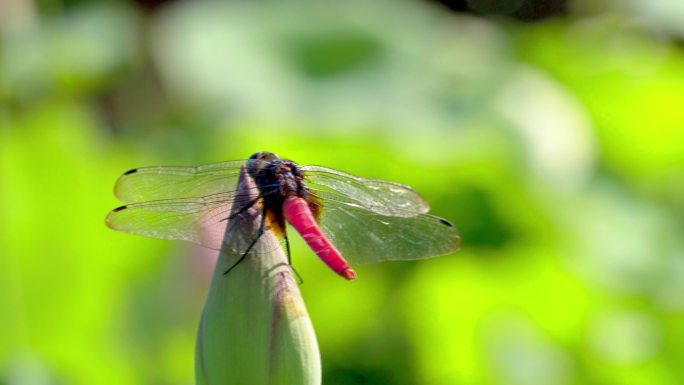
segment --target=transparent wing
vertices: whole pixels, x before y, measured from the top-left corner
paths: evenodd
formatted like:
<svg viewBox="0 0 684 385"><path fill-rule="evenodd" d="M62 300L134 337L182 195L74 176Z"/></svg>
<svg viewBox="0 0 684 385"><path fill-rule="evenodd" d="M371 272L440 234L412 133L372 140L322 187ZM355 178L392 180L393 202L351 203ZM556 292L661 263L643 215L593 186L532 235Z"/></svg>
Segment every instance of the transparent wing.
<svg viewBox="0 0 684 385"><path fill-rule="evenodd" d="M136 203L125 205L111 211L106 219L107 225L114 230L155 238L190 241L215 250L223 248L238 254L245 252L253 240L257 239L258 227L256 217L261 218L261 208L259 203L252 204L252 198L231 193L221 193L198 198L187 198ZM267 252L272 249L261 248Z"/></svg>
<svg viewBox="0 0 684 385"><path fill-rule="evenodd" d="M307 176L307 185L314 190L327 193L329 197L341 202L359 205L378 214L393 216L409 217L429 212L429 204L414 190L408 186L393 182L375 179L360 178L340 171L320 166L302 166Z"/></svg>
<svg viewBox="0 0 684 385"><path fill-rule="evenodd" d="M358 205L336 200L335 196L322 192L323 206L321 221L322 229L332 242L349 262L359 264L380 262L390 260L404 260L423 259L453 253L460 248L461 239L455 226L444 219L426 214L416 214L400 216L383 215Z"/></svg>
<svg viewBox="0 0 684 385"><path fill-rule="evenodd" d="M128 203L181 198L194 198L233 191L237 184L241 166L245 164L246 160L236 160L209 164L195 167L167 166L143 167L130 170L123 174L117 181L115 187L115 194L121 201Z"/></svg>

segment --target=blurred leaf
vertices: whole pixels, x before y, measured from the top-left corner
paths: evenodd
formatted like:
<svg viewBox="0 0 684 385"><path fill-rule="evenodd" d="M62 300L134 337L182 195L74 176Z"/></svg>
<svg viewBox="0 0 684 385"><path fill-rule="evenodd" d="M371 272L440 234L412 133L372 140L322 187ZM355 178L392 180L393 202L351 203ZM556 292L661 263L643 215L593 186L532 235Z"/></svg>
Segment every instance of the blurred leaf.
<svg viewBox="0 0 684 385"><path fill-rule="evenodd" d="M381 54L381 45L368 36L364 36L354 32L346 31L340 31L335 33L328 33L317 36L303 36L291 39L290 46L294 61L303 72L313 78L323 78L343 74L350 71L358 70L378 59Z"/></svg>

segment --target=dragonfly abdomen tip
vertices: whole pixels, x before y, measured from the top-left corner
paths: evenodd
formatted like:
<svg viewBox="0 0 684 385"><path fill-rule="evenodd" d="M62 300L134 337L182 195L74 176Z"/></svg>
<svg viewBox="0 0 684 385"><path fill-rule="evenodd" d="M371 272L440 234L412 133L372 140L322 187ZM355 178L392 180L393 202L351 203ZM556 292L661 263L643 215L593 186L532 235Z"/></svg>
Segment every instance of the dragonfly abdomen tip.
<svg viewBox="0 0 684 385"><path fill-rule="evenodd" d="M342 272L343 277L348 280L353 280L357 278L357 275L355 271L349 268Z"/></svg>

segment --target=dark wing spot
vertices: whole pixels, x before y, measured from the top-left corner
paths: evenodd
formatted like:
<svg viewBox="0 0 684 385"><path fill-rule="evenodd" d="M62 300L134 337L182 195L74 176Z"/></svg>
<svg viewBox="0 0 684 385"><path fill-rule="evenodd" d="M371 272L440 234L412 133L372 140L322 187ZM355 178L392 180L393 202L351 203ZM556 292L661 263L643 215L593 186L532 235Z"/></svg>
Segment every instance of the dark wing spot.
<svg viewBox="0 0 684 385"><path fill-rule="evenodd" d="M454 225L450 222L444 219L440 218L439 217L439 221L443 224L449 227L453 227Z"/></svg>
<svg viewBox="0 0 684 385"><path fill-rule="evenodd" d="M113 212L118 212L123 210L127 208L127 206L125 205L123 206L121 206L114 209Z"/></svg>
<svg viewBox="0 0 684 385"><path fill-rule="evenodd" d="M129 175L137 172L138 171L137 167L136 169L132 169L125 172L123 175Z"/></svg>

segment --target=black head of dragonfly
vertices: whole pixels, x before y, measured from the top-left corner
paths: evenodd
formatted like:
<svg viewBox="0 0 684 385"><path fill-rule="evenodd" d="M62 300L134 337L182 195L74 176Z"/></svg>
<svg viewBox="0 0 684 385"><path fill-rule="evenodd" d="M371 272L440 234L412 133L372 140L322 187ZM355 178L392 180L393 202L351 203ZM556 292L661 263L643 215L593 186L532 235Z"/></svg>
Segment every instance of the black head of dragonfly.
<svg viewBox="0 0 684 385"><path fill-rule="evenodd" d="M248 173L254 180L263 198L264 197L272 197L303 196L307 195L307 190L303 180L305 176L302 170L295 162L281 158L276 154L268 152L261 152L253 154L248 160L246 167Z"/></svg>

